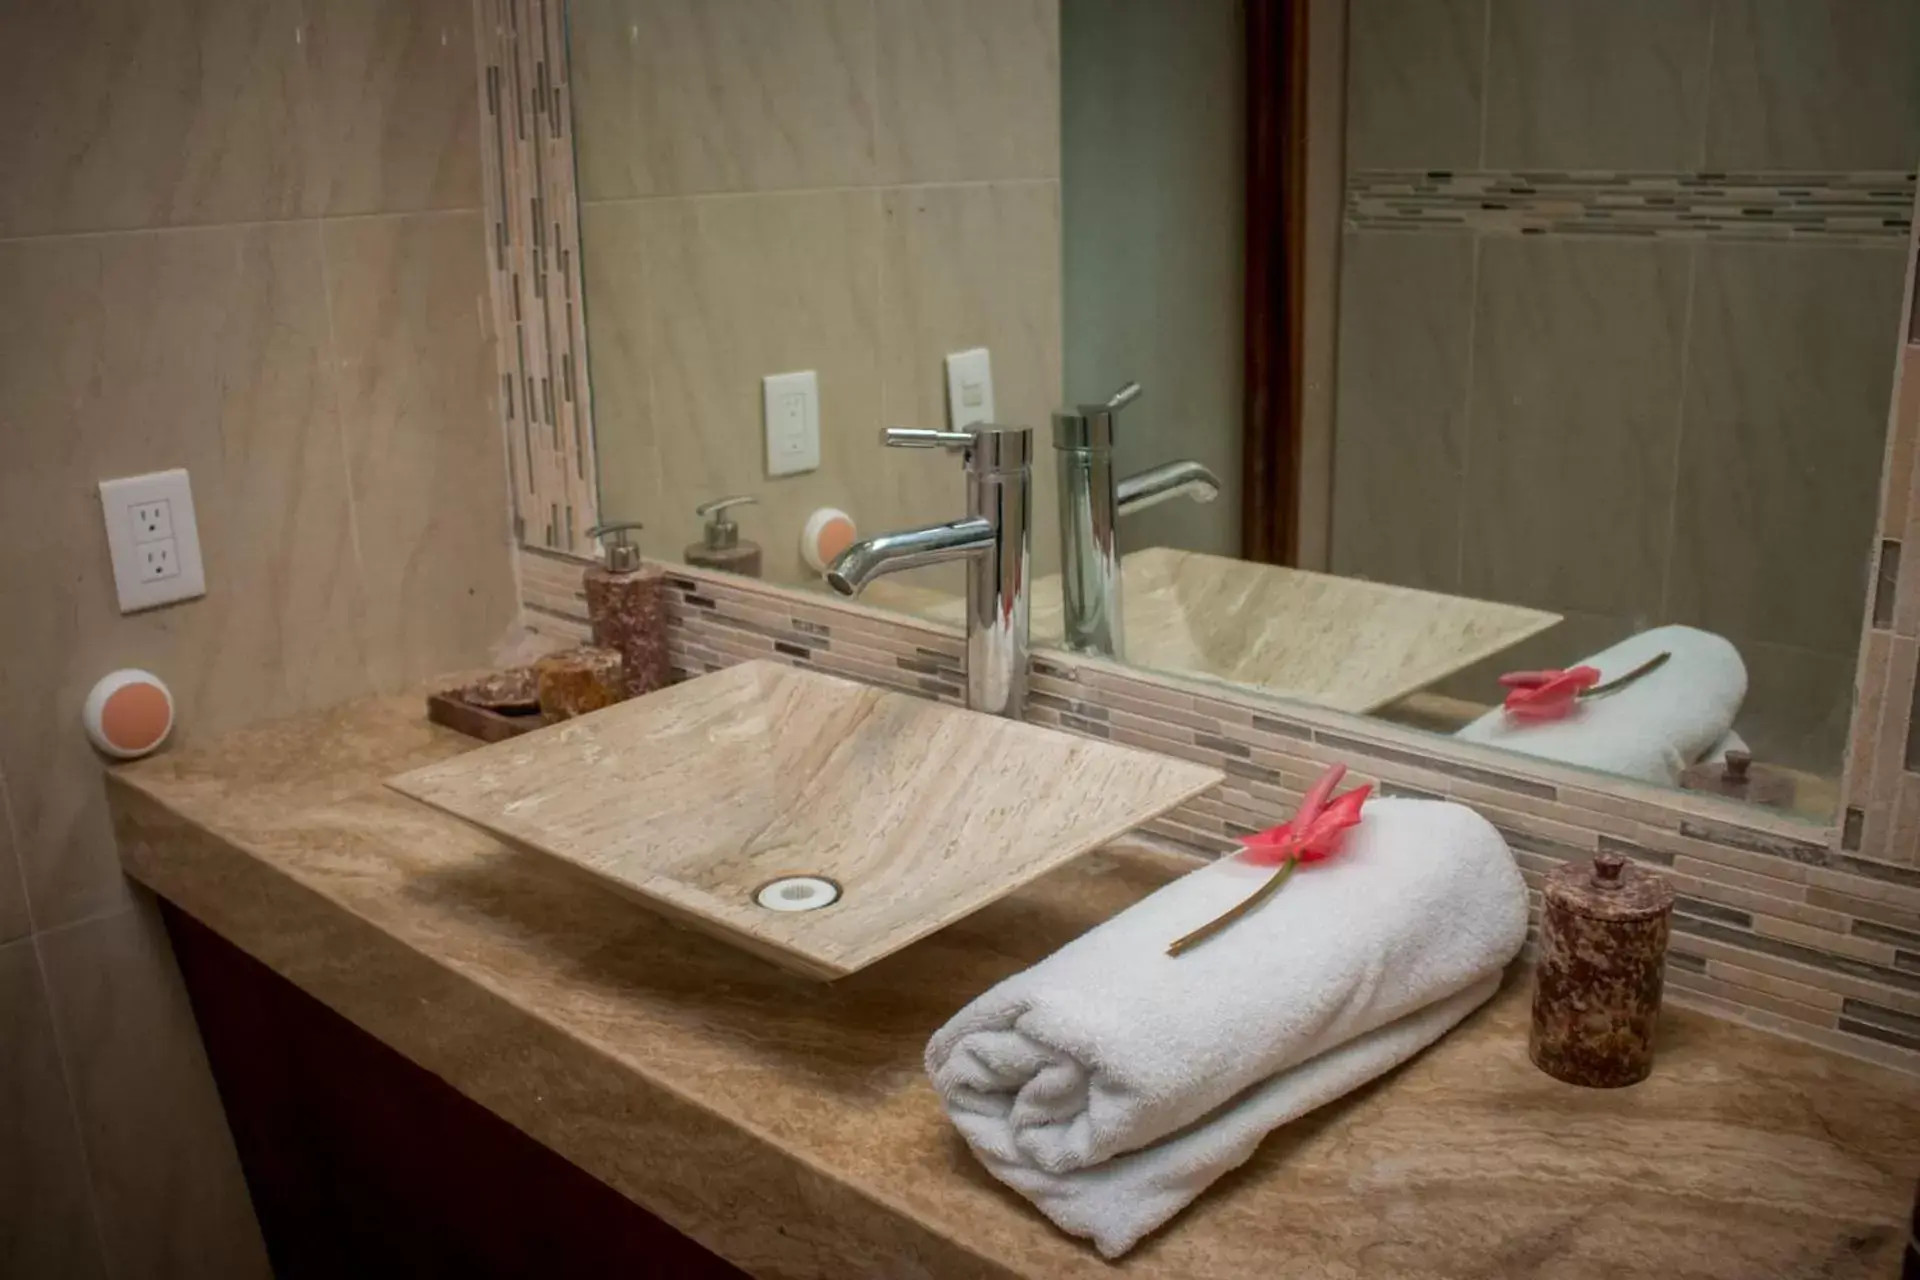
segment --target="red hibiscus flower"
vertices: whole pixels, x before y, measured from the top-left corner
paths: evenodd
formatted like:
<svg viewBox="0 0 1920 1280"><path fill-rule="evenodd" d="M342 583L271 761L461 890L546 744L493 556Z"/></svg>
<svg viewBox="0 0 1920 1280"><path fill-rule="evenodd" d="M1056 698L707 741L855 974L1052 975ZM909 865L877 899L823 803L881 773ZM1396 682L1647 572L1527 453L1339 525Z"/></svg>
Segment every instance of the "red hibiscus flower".
<svg viewBox="0 0 1920 1280"><path fill-rule="evenodd" d="M1278 870L1249 897L1220 916L1170 944L1167 954L1175 957L1209 939L1260 905L1283 886L1298 865L1323 861L1337 852L1346 831L1361 822L1362 807L1370 794L1372 785L1359 786L1335 798L1332 794L1347 771L1344 764L1331 765L1306 794L1295 816L1274 827L1242 839L1242 860L1254 865L1276 866Z"/></svg>

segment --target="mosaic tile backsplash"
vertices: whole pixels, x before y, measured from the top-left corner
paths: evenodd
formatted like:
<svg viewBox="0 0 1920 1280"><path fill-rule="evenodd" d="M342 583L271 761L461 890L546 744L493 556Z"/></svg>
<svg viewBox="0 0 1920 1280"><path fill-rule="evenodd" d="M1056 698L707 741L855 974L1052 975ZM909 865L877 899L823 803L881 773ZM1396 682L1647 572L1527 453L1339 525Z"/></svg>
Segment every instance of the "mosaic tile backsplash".
<svg viewBox="0 0 1920 1280"><path fill-rule="evenodd" d="M1870 1060L1920 1073L1920 870L1834 850L1819 829L1704 797L1640 787L1594 789L1592 775L1482 750L1468 759L1434 760L1416 732L1294 704L1284 706L1230 690L1187 685L1055 652L1033 658L1028 720L1213 765L1230 775L1222 785L1145 828L1154 836L1206 857L1231 851L1236 837L1287 815L1324 764L1340 760L1385 794L1447 797L1473 806L1503 831L1536 899L1541 878L1557 863L1611 849L1662 869L1679 892L1667 980L1673 997L1745 1022ZM925 623L727 576L671 566L672 661L682 679L754 658L787 662L957 704L964 700L961 637ZM521 573L533 627L571 640L586 635L579 562L523 551Z"/></svg>
<svg viewBox="0 0 1920 1280"><path fill-rule="evenodd" d="M1726 239L1768 242L1814 240L1824 243L1878 243L1906 238L1915 196L1914 172L1800 173L1770 172L1478 171L1362 170L1348 174L1345 217L1349 227L1380 230L1471 230L1496 233Z"/></svg>

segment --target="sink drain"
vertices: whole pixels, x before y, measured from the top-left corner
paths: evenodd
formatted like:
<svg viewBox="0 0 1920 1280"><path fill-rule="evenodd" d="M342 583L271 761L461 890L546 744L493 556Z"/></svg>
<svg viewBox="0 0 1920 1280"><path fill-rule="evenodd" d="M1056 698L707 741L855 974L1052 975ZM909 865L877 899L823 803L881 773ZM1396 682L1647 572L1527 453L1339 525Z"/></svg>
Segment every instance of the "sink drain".
<svg viewBox="0 0 1920 1280"><path fill-rule="evenodd" d="M770 881L755 891L754 900L760 907L779 912L804 912L826 907L838 900L841 888L832 880L817 876L801 875L784 877Z"/></svg>

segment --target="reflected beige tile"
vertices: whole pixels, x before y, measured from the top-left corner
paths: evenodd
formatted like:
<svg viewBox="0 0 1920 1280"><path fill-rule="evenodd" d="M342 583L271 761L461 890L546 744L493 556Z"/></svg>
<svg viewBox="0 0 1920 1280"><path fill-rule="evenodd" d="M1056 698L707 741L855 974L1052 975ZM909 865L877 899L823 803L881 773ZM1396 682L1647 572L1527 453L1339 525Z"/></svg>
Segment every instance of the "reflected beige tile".
<svg viewBox="0 0 1920 1280"><path fill-rule="evenodd" d="M239 1164L189 1003L151 898L144 895L132 909L41 936L40 946L108 1254L118 1272L150 1275L267 1276L271 1273Z"/></svg>
<svg viewBox="0 0 1920 1280"><path fill-rule="evenodd" d="M651 412L651 372L645 343L649 299L645 212L639 204L623 202L581 208L581 263L585 304L593 326L589 351L596 456L602 521L638 520L647 525L638 538L645 554L677 560L685 547L666 526L662 468ZM751 526L759 513L738 513Z"/></svg>
<svg viewBox="0 0 1920 1280"><path fill-rule="evenodd" d="M6 1029L4 1048L0 1048L0 1274L21 1277L97 1278L106 1274L89 1197L87 1175L34 945L24 940L0 948L0 1026Z"/></svg>
<svg viewBox="0 0 1920 1280"><path fill-rule="evenodd" d="M1649 621L1658 610L1673 478L1689 248L1669 244L1489 237L1481 242L1468 434L1462 591L1466 594L1554 609Z"/></svg>
<svg viewBox="0 0 1920 1280"><path fill-rule="evenodd" d="M491 342L481 220L475 212L328 221L324 236L339 388L338 401L353 500L353 524L365 581L367 663L376 685L390 687L454 668L481 665L518 613L510 562L504 454L494 399L497 378Z"/></svg>
<svg viewBox="0 0 1920 1280"><path fill-rule="evenodd" d="M31 920L17 850L17 841L5 777L0 774L0 945L25 936L31 931Z"/></svg>
<svg viewBox="0 0 1920 1280"><path fill-rule="evenodd" d="M1034 428L1032 539L1036 575L1058 568L1058 524L1053 452L1045 430L1062 394L1060 214L1058 183L1036 182L890 190L882 195L883 241L880 310L881 418L888 424L945 427L948 421L943 362L947 353L985 346L992 354L997 421ZM964 479L952 459L913 450L878 450L844 470L863 525L872 533L964 513Z"/></svg>
<svg viewBox="0 0 1920 1280"><path fill-rule="evenodd" d="M815 576L798 557L799 534L808 514L819 506L850 504L849 477L879 463L878 299L881 245L880 192L867 191L781 194L651 202L642 208L647 273L645 338L663 491L671 505L655 514L666 547L682 547L700 534L694 504L727 493L757 493L761 504L749 516L765 552L763 573L772 581L793 582ZM760 379L769 374L810 369L817 373L821 405L821 469L771 480L766 474ZM867 512L851 511L869 533L883 528Z"/></svg>
<svg viewBox="0 0 1920 1280"><path fill-rule="evenodd" d="M869 184L874 178L874 6L866 0L595 0L581 6L570 45L579 57L580 187L584 200Z"/></svg>
<svg viewBox="0 0 1920 1280"><path fill-rule="evenodd" d="M475 6L467 0L419 0L403 5L373 0L305 0L307 55L316 102L312 113L318 187L313 211L331 215L480 207L481 197L478 88L472 16Z"/></svg>
<svg viewBox="0 0 1920 1280"><path fill-rule="evenodd" d="M1475 249L1472 235L1347 232L1342 243L1331 555L1333 573L1450 592L1459 584L1460 532Z"/></svg>
<svg viewBox="0 0 1920 1280"><path fill-rule="evenodd" d="M1897 247L1709 244L1699 247L1667 613L1672 619L1735 635L1843 656L1857 652L1877 504L1906 255Z"/></svg>
<svg viewBox="0 0 1920 1280"><path fill-rule="evenodd" d="M1713 80L1706 160L1708 167L1740 169L1911 170L1920 151L1920 7L1907 0L1847 0L1843 3L1806 3L1802 0L1720 0L1716 18Z"/></svg>
<svg viewBox="0 0 1920 1280"><path fill-rule="evenodd" d="M568 0L566 25L569 84L573 107L576 181L582 200L615 199L637 194L629 167L637 129L647 116L646 91L634 75L632 45L640 40L637 26L626 18L630 0ZM490 131L491 124L483 120L482 127Z"/></svg>
<svg viewBox="0 0 1920 1280"><path fill-rule="evenodd" d="M1479 166L1483 83L1489 0L1353 0L1348 15L1346 163L1349 168L1467 169Z"/></svg>
<svg viewBox="0 0 1920 1280"><path fill-rule="evenodd" d="M0 619L0 639L11 659L0 673L0 766L7 774L29 902L42 929L106 910L125 894L99 792L99 763L72 720L92 681L118 666L147 666L169 682L179 706L181 740L336 700L365 687L360 586L350 537L343 456L326 367L327 320L316 227L284 225L17 242L0 247L0 292L13 302L0 317L0 419L35 424L17 440L16 464L0 474L0 596L38 602ZM210 591L202 600L122 618L117 611L94 487L98 479L173 467L190 469Z"/></svg>
<svg viewBox="0 0 1920 1280"><path fill-rule="evenodd" d="M152 4L134 0L76 0L72 3L23 3L0 6L0 104L13 125L0 133L0 236L285 218L311 209L314 190L310 155L287 140L304 138L310 112L300 39L301 9L298 0L225 0L204 4Z"/></svg>
<svg viewBox="0 0 1920 1280"><path fill-rule="evenodd" d="M1489 707L1501 701L1506 691L1498 684L1498 677L1505 672L1569 667L1633 634L1640 629L1627 619L1580 613L1565 613L1557 625L1517 643L1489 659L1465 668L1437 684L1434 691Z"/></svg>
<svg viewBox="0 0 1920 1280"><path fill-rule="evenodd" d="M1747 666L1750 689L1734 726L1750 744L1756 759L1830 777L1838 777L1852 709L1854 663L1851 657L1818 653L1731 636Z"/></svg>
<svg viewBox="0 0 1920 1280"><path fill-rule="evenodd" d="M878 71L876 130L879 180L884 183L1052 178L1060 175L1060 54L1058 0L887 0L875 6Z"/></svg>
<svg viewBox="0 0 1920 1280"><path fill-rule="evenodd" d="M1487 167L1692 169L1700 167L1710 60L1713 0L1492 0L1486 94L1488 99L1483 164Z"/></svg>

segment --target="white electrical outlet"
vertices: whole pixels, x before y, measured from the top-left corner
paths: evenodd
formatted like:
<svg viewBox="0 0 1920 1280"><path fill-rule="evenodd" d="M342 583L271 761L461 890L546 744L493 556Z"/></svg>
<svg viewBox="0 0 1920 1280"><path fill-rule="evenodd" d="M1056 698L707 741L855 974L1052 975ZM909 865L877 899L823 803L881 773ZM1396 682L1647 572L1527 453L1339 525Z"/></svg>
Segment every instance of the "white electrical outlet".
<svg viewBox="0 0 1920 1280"><path fill-rule="evenodd" d="M168 471L100 482L99 488L120 610L128 613L205 595L205 580L188 473L181 468Z"/></svg>
<svg viewBox="0 0 1920 1280"><path fill-rule="evenodd" d="M989 424L995 421L994 395L989 349L976 348L967 351L951 353L945 359L950 429L958 431L977 424Z"/></svg>
<svg viewBox="0 0 1920 1280"><path fill-rule="evenodd" d="M816 373L810 370L763 377L763 410L766 440L767 471L771 478L817 470L821 464L819 399Z"/></svg>

